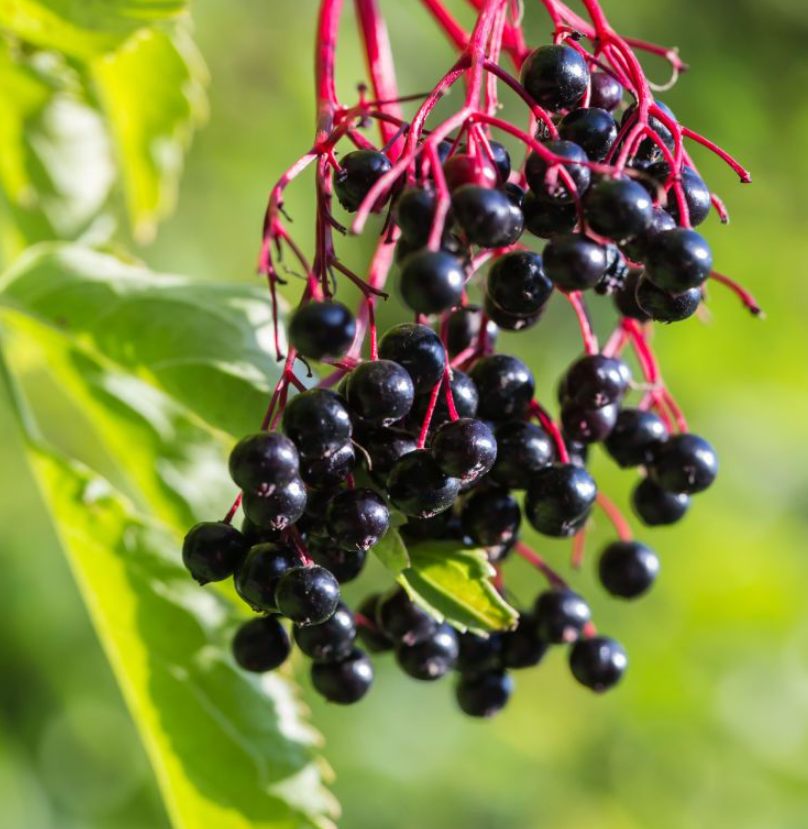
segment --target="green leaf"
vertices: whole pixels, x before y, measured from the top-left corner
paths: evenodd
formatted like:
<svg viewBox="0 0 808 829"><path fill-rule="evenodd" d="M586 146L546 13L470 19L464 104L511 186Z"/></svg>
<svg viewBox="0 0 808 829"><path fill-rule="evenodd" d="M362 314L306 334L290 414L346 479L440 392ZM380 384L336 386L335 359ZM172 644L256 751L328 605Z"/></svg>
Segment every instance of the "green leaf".
<svg viewBox="0 0 808 829"><path fill-rule="evenodd" d="M386 568L397 575L410 566L410 559L407 548L399 532L392 526L379 542L372 547L372 551Z"/></svg>
<svg viewBox="0 0 808 829"><path fill-rule="evenodd" d="M484 551L459 548L455 542L433 542L416 545L408 549L411 565L400 574L399 581L414 599L440 619L445 619L462 630L468 629L484 632L508 629L515 624L518 614L500 595L491 582L495 571L488 561Z"/></svg>
<svg viewBox="0 0 808 829"><path fill-rule="evenodd" d="M148 241L153 238L158 221L174 209L185 150L189 145L194 131L207 116L205 89L208 79L205 65L191 40L180 27L171 35L159 29L143 30L116 50L93 61L89 71L103 109L115 147L131 225L137 240Z"/></svg>

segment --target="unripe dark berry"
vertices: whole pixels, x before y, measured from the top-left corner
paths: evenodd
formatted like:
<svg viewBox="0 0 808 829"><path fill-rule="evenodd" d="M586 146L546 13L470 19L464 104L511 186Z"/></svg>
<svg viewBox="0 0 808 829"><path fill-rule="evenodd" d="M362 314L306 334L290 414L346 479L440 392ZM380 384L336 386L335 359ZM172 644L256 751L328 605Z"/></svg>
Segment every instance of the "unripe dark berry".
<svg viewBox="0 0 808 829"><path fill-rule="evenodd" d="M620 644L611 638L603 636L596 636L580 640L574 644L570 651L569 661L572 674L579 683L597 692L603 692L617 684L625 672L628 663L626 653Z"/></svg>
<svg viewBox="0 0 808 829"><path fill-rule="evenodd" d="M344 705L356 703L366 695L372 685L374 674L371 661L360 649L355 648L347 658L337 662L315 662L311 668L311 678L314 689L328 701Z"/></svg>
<svg viewBox="0 0 808 829"><path fill-rule="evenodd" d="M473 155L462 153L451 156L446 160L443 166L444 175L449 189L453 191L467 185L481 186L487 188L494 188L499 182L499 175L495 165L482 155Z"/></svg>
<svg viewBox="0 0 808 829"><path fill-rule="evenodd" d="M663 489L669 492L693 494L703 491L712 484L718 474L718 461L715 451L709 442L694 434L680 434L671 437L659 447L648 469L650 478Z"/></svg>
<svg viewBox="0 0 808 829"><path fill-rule="evenodd" d="M684 493L674 493L668 492L649 479L645 478L635 488L632 494L632 505L636 514L643 523L648 526L660 526L673 524L682 519L690 507L690 496Z"/></svg>
<svg viewBox="0 0 808 829"><path fill-rule="evenodd" d="M513 682L508 673L500 671L490 671L485 673L461 676L457 684L455 693L458 705L463 712L469 716L480 718L492 718L504 708L513 692Z"/></svg>
<svg viewBox="0 0 808 829"><path fill-rule="evenodd" d="M353 551L364 551L376 544L389 528L389 511L385 502L377 493L369 489L360 488L342 491L333 497L327 509L327 528L331 539L341 548Z"/></svg>
<svg viewBox="0 0 808 829"><path fill-rule="evenodd" d="M411 409L414 397L414 386L409 373L400 365L390 360L380 359L361 363L348 375L346 393L348 404L354 412L370 423L379 426L388 426L406 416Z"/></svg>
<svg viewBox="0 0 808 829"><path fill-rule="evenodd" d="M342 206L349 212L355 212L376 182L392 168L389 160L383 153L372 150L359 149L346 154L341 160L340 169L334 174L334 191Z"/></svg>
<svg viewBox="0 0 808 829"><path fill-rule="evenodd" d="M437 382L442 378L446 365L446 352L440 338L435 331L427 326L413 323L403 323L390 328L379 340L379 355L382 359L394 361L400 365L409 373L414 386L416 395L429 393Z"/></svg>
<svg viewBox="0 0 808 829"><path fill-rule="evenodd" d="M506 313L521 317L529 317L539 312L547 302L552 292L553 285L543 272L541 255L527 251L515 251L499 257L489 271L486 283L487 294L491 301Z"/></svg>
<svg viewBox="0 0 808 829"><path fill-rule="evenodd" d="M589 190L584 202L584 214L589 225L594 232L617 242L634 237L644 232L652 222L652 200L643 186L630 179L602 179Z"/></svg>
<svg viewBox="0 0 808 829"><path fill-rule="evenodd" d="M433 681L442 677L455 667L458 656L458 643L456 631L447 624L441 624L430 635L411 644L400 642L396 648L396 659L403 671L413 678L423 681Z"/></svg>
<svg viewBox="0 0 808 829"><path fill-rule="evenodd" d="M255 611L274 611L276 607L274 594L279 580L287 571L299 564L299 558L295 552L287 547L272 543L264 543L252 547L243 563L236 573L234 582L237 593Z"/></svg>
<svg viewBox="0 0 808 829"><path fill-rule="evenodd" d="M539 105L553 112L571 107L579 101L586 92L590 76L586 61L576 50L566 45L559 44L541 46L529 54L521 67L521 82L530 95Z"/></svg>
<svg viewBox="0 0 808 829"><path fill-rule="evenodd" d="M712 268L713 260L711 249L702 236L695 231L685 228L677 228L657 234L649 241L647 250L645 276L659 289L670 293L679 294L691 289L700 287L708 277Z"/></svg>
<svg viewBox="0 0 808 829"><path fill-rule="evenodd" d="M668 437L668 430L659 416L653 412L631 408L622 409L618 416L616 424L605 442L605 447L613 459L623 468L638 466L649 462L658 446Z"/></svg>
<svg viewBox="0 0 808 829"><path fill-rule="evenodd" d="M588 159L586 152L582 147L570 140L553 140L545 143L546 150L567 161L562 166L569 174L575 186L575 191L571 190L561 175L559 166L552 167L552 174L548 177L548 172L551 168L551 163L535 151L528 156L525 168L525 175L530 189L538 196L557 204L568 204L583 196L591 185L591 172L586 163Z"/></svg>
<svg viewBox="0 0 808 829"><path fill-rule="evenodd" d="M294 396L288 403L284 411L282 424L284 432L296 445L301 455L309 457L324 457L340 449L352 438L352 425L348 411L339 395L326 389L312 389Z"/></svg>
<svg viewBox="0 0 808 829"><path fill-rule="evenodd" d="M452 192L452 206L455 218L470 242L487 248L504 247L516 242L524 229L524 221L521 211L513 205L507 195L501 190L471 185L465 185Z"/></svg>
<svg viewBox="0 0 808 829"><path fill-rule="evenodd" d="M251 672L264 672L274 670L284 663L291 651L288 634L276 616L268 616L250 620L239 627L232 642L232 650L235 660L240 667Z"/></svg>
<svg viewBox="0 0 808 829"><path fill-rule="evenodd" d="M471 418L463 418L443 424L432 438L431 454L445 474L459 478L462 484L468 484L479 479L490 470L496 458L497 447L494 435L489 426L482 421Z"/></svg>
<svg viewBox="0 0 808 829"><path fill-rule="evenodd" d="M538 596L535 606L533 616L538 634L544 641L555 644L570 643L578 639L591 617L590 609L581 596L567 588L556 588L543 592Z"/></svg>
<svg viewBox="0 0 808 829"><path fill-rule="evenodd" d="M544 272L557 287L564 291L577 291L594 287L601 279L606 271L607 263L606 248L581 234L567 234L553 237L545 248L543 254Z"/></svg>
<svg viewBox="0 0 808 829"><path fill-rule="evenodd" d="M442 251L435 252L425 249L412 254L403 261L400 283L401 294L407 306L418 313L427 314L439 313L448 310L460 302L466 277L462 262L454 256Z"/></svg>
<svg viewBox="0 0 808 829"><path fill-rule="evenodd" d="M600 581L604 588L613 596L628 599L637 598L648 591L657 577L660 565L658 557L648 546L636 541L614 541L605 548L599 560L598 571Z"/></svg>
<svg viewBox="0 0 808 829"><path fill-rule="evenodd" d="M248 543L241 532L228 523L222 522L205 522L195 525L185 536L182 552L183 562L195 580L203 585L209 582L220 581L232 575L241 564L248 550Z"/></svg>
<svg viewBox="0 0 808 829"><path fill-rule="evenodd" d="M568 537L575 534L583 525L588 517L596 497L597 489L594 480L584 468L571 464L554 464L544 468L535 474L527 489L524 507L526 517L533 527L542 534L557 537Z"/></svg>
<svg viewBox="0 0 808 829"><path fill-rule="evenodd" d="M289 343L302 355L315 360L336 359L345 355L352 345L356 332L356 324L354 316L346 306L335 300L325 302L309 302L297 308L291 316L288 328Z"/></svg>
<svg viewBox="0 0 808 829"><path fill-rule="evenodd" d="M478 416L483 419L499 421L521 416L526 410L533 397L535 386L533 374L522 361L509 355L498 354L482 358L476 362L469 375L476 385L479 396Z"/></svg>
<svg viewBox="0 0 808 829"><path fill-rule="evenodd" d="M282 434L273 432L259 432L247 436L238 442L232 451L229 460L229 469L231 477L239 488L245 491L256 491L265 490L268 485L280 484L298 476L299 468L299 459L298 452L293 442Z"/></svg>
<svg viewBox="0 0 808 829"><path fill-rule="evenodd" d="M324 622L303 627L295 625L293 629L294 640L302 652L317 662L335 662L347 658L353 650L356 630L353 614L345 604L340 603L330 617Z"/></svg>
<svg viewBox="0 0 808 829"><path fill-rule="evenodd" d="M394 506L406 515L423 518L434 516L452 506L460 490L460 482L458 478L446 474L430 454L424 450L418 450L404 456L395 463L388 477L387 488L390 499Z"/></svg>
<svg viewBox="0 0 808 829"><path fill-rule="evenodd" d="M340 601L339 585L335 577L327 570L317 565L301 567L295 567L286 571L280 578L275 589L275 601L280 613L301 626L320 624L330 618L335 611Z"/></svg>
<svg viewBox="0 0 808 829"><path fill-rule="evenodd" d="M602 161L610 151L617 137L618 131L616 122L612 115L603 108L593 107L574 109L566 115L559 124L559 133L562 139L577 144L592 161Z"/></svg>

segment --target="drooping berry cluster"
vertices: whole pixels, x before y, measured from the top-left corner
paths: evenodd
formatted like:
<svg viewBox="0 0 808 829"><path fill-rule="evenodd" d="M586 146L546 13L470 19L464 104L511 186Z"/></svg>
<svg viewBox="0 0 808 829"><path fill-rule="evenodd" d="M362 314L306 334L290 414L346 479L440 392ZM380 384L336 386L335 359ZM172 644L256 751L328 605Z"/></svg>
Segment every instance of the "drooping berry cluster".
<svg viewBox="0 0 808 829"><path fill-rule="evenodd" d="M636 516L648 527L681 520L693 495L711 486L718 469L711 444L692 433L662 378L648 338L652 321L677 322L693 315L702 303L708 278L731 287L752 311L759 312L748 293L713 270L712 252L696 227L714 210L725 219L723 204L709 190L683 146L685 137L711 148L747 181L749 176L724 151L685 127L652 94L632 47L667 56L676 71L683 67L674 53L615 34L595 0L585 0L588 22L557 1L544 2L555 28L553 43L529 50L509 0L484 0L471 36L434 0L424 2L461 54L408 121L401 114L386 34L375 0L355 0L376 98L343 108L334 91L333 62L341 2L323 0L319 26L318 129L314 146L281 179L270 195L259 266L275 298L279 253L287 249L305 271L306 289L289 322L286 361L260 431L239 441L230 456L230 474L241 493L224 521L194 526L184 542L184 562L199 583L234 577L236 591L259 616L241 627L232 643L235 659L245 670L270 671L284 662L292 647L281 618L291 620L294 643L311 661L311 683L327 700L352 704L369 691L374 671L366 652L394 651L401 670L418 680L433 680L457 669L457 704L471 716L490 716L503 708L511 693L510 671L537 665L550 645L568 644L571 673L581 684L600 692L618 682L628 662L622 646L595 631L588 605L546 561L519 539L523 519L544 537L573 538L573 566L582 564L584 530L596 504L614 525L619 537L601 552L597 574L607 594L634 600L651 588L660 567L656 554L638 541L587 470L589 446L599 443L620 467L642 470L632 498ZM394 517L408 546L441 541L486 551L502 595L509 598L503 564L512 551L537 567L550 583L511 630L482 635L439 622L400 587L369 597L353 612L341 600L340 585L359 577L369 551L389 533ZM556 294L568 300L579 322L584 348L559 378L557 422L536 398L534 377L523 359L496 351L497 331L532 329ZM316 164L316 246L311 263L282 222L284 188L310 164ZM334 195L359 233L373 213L385 216L366 280L351 270L335 253L334 232L345 232L332 206ZM416 319L377 335L374 310L395 261L399 294ZM610 296L620 320L602 349L590 323L583 293ZM527 130L497 118L499 83L513 90L528 107ZM454 115L426 129L435 103L463 77L466 81L465 103ZM363 299L356 315L334 297L341 277L361 289ZM295 373L298 361L333 367L313 389ZM526 148L519 165L492 132L511 137ZM384 144L377 148L360 129L377 121ZM642 380L636 383L623 353L634 352ZM499 65L504 52L520 70L519 81ZM239 506L245 515L241 532L231 525ZM342 141L354 148L337 158Z"/></svg>

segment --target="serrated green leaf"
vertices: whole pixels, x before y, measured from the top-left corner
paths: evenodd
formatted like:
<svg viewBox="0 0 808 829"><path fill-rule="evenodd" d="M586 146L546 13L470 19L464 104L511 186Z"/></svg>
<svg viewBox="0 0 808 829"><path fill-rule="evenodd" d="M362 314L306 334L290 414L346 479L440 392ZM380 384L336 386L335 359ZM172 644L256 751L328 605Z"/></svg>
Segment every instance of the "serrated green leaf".
<svg viewBox="0 0 808 829"><path fill-rule="evenodd" d="M519 615L501 596L490 581L494 572L483 551L460 548L454 542L433 542L416 545L408 549L411 565L399 575L399 581L415 599L439 618L444 618L458 628L486 632L511 628Z"/></svg>
<svg viewBox="0 0 808 829"><path fill-rule="evenodd" d="M410 559L407 548L400 534L395 528L391 527L380 541L372 547L372 551L386 568L397 575L410 566Z"/></svg>

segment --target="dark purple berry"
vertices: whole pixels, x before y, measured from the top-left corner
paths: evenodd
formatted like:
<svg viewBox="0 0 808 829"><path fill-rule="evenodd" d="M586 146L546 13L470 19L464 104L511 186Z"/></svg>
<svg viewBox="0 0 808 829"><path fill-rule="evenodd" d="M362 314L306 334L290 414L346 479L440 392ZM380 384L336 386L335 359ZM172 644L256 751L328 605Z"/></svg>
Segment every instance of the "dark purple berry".
<svg viewBox="0 0 808 829"><path fill-rule="evenodd" d="M571 464L554 464L544 468L534 475L527 490L524 507L527 519L536 530L543 534L556 537L568 537L575 534L583 525L588 517L596 497L597 489L594 481L585 468Z"/></svg>
<svg viewBox="0 0 808 829"><path fill-rule="evenodd" d="M504 667L512 669L521 669L533 667L539 664L547 650L548 644L538 633L535 619L530 615L522 614L517 627L502 634L502 663Z"/></svg>
<svg viewBox="0 0 808 829"><path fill-rule="evenodd" d="M364 567L367 557L367 552L363 550L346 550L338 547L328 538L319 539L309 539L308 545L311 557L315 563L328 570L333 574L341 585L352 581L358 577Z"/></svg>
<svg viewBox="0 0 808 829"><path fill-rule="evenodd" d="M399 587L389 594L378 600L376 607L376 615L375 620L381 632L393 641L411 645L430 637L436 631L438 624L434 618L411 600L403 589Z"/></svg>
<svg viewBox="0 0 808 829"><path fill-rule="evenodd" d="M599 579L604 588L613 596L626 599L637 598L648 591L657 577L660 565L658 557L648 546L636 541L615 541L608 545L600 556L598 567Z"/></svg>
<svg viewBox="0 0 808 829"><path fill-rule="evenodd" d="M305 357L317 360L339 358L345 355L352 345L356 332L356 324L354 316L346 306L335 300L325 302L308 302L295 310L290 318L288 332L290 345Z"/></svg>
<svg viewBox="0 0 808 829"><path fill-rule="evenodd" d="M293 628L294 640L302 652L317 662L335 662L347 658L352 652L357 632L353 614L345 604L340 603L332 615L324 622L303 627L296 624Z"/></svg>
<svg viewBox="0 0 808 829"><path fill-rule="evenodd" d="M414 386L416 395L429 393L437 382L442 378L446 365L446 352L439 336L428 326L410 323L402 323L388 330L381 338L379 345L379 355L382 359L394 361L400 365L409 373Z"/></svg>
<svg viewBox="0 0 808 829"><path fill-rule="evenodd" d="M619 411L619 405L614 402L598 408L589 408L576 403L566 403L561 410L561 419L564 435L570 439L577 442L587 444L603 441L608 437L615 425Z"/></svg>
<svg viewBox="0 0 808 829"><path fill-rule="evenodd" d="M585 407L598 408L619 401L627 391L631 380L631 374L625 363L619 359L599 354L584 355L569 367L564 377L563 386L563 402L569 402Z"/></svg>
<svg viewBox="0 0 808 829"><path fill-rule="evenodd" d="M246 516L258 527L278 531L283 530L295 523L303 516L307 501L307 491L302 478L295 478L278 485L272 485L259 492L246 491L243 495L242 507Z"/></svg>
<svg viewBox="0 0 808 829"><path fill-rule="evenodd" d="M507 313L519 317L530 317L542 310L552 293L553 285L543 272L541 255L527 251L515 251L499 257L494 264L488 274L486 284L487 295L494 304Z"/></svg>
<svg viewBox="0 0 808 829"><path fill-rule="evenodd" d="M579 683L597 692L605 691L617 684L625 672L628 663L626 653L620 644L611 638L603 636L596 636L580 640L574 644L570 651L569 660L572 674Z"/></svg>
<svg viewBox="0 0 808 829"><path fill-rule="evenodd" d="M505 311L498 306L494 304L490 296L486 295L484 301L484 309L488 317L499 329L507 331L524 331L534 326L541 319L543 308L529 316L511 314Z"/></svg>
<svg viewBox="0 0 808 829"><path fill-rule="evenodd" d="M668 492L694 494L705 490L712 484L718 474L718 461L715 451L709 442L694 434L680 434L671 437L657 449L652 463L648 466L649 476L655 483Z"/></svg>
<svg viewBox="0 0 808 829"><path fill-rule="evenodd" d="M376 182L391 169L391 164L388 158L379 151L359 149L346 154L341 160L340 169L334 174L334 191L341 205L349 212L355 212Z"/></svg>
<svg viewBox="0 0 808 829"><path fill-rule="evenodd" d="M489 248L505 247L517 241L524 228L524 221L521 211L513 205L506 193L500 190L469 184L456 189L452 196L452 207L456 219L470 243Z"/></svg>
<svg viewBox="0 0 808 829"><path fill-rule="evenodd" d="M609 112L615 111L622 101L624 90L622 84L611 75L605 72L592 72L590 80L590 106L601 108Z"/></svg>
<svg viewBox="0 0 808 829"><path fill-rule="evenodd" d="M312 389L294 396L286 406L282 420L284 432L296 445L301 455L309 457L324 457L340 449L351 439L352 431L351 420L348 411L339 395L326 389Z"/></svg>
<svg viewBox="0 0 808 829"><path fill-rule="evenodd" d="M642 140L635 154L635 160L653 162L661 158L661 151L655 141L649 137ZM659 118L652 116L649 120L649 125L658 135L662 142L669 150L674 151L675 145L673 133ZM665 113L672 121L676 122L676 117L670 108L660 100L655 100L655 105ZM621 126L625 124L629 118L633 118L637 108L637 104L633 104L626 109L621 122Z"/></svg>
<svg viewBox="0 0 808 829"><path fill-rule="evenodd" d="M290 568L280 577L275 590L275 601L280 613L301 626L320 624L330 618L337 608L340 600L340 593L338 581L328 570L316 565Z"/></svg>
<svg viewBox="0 0 808 829"><path fill-rule="evenodd" d="M314 689L328 701L344 705L356 703L366 695L372 685L374 674L371 660L357 647L348 657L338 662L315 662L311 668L311 678Z"/></svg>
<svg viewBox="0 0 808 829"><path fill-rule="evenodd" d="M386 503L377 493L369 489L360 488L346 490L335 495L329 504L327 511L327 528L331 539L341 548L352 551L364 551L376 544L389 528L390 515Z"/></svg>
<svg viewBox="0 0 808 829"><path fill-rule="evenodd" d="M436 515L452 506L460 490L460 482L458 478L446 474L427 450L417 450L399 459L392 468L387 481L388 494L393 505L406 515L415 517L426 518Z"/></svg>
<svg viewBox="0 0 808 829"><path fill-rule="evenodd" d="M400 287L403 299L407 306L418 313L427 314L439 313L448 310L460 302L466 278L464 267L460 259L446 252L423 249L408 256L402 264Z"/></svg>
<svg viewBox="0 0 808 829"><path fill-rule="evenodd" d="M432 438L431 454L445 474L459 478L462 484L467 484L479 479L490 470L496 458L497 447L494 435L489 426L482 421L471 418L463 418L443 424Z"/></svg>
<svg viewBox="0 0 808 829"><path fill-rule="evenodd" d="M537 632L540 638L549 643L558 644L572 642L578 639L591 617L590 609L581 596L567 588L556 588L541 593L537 599L533 615Z"/></svg>
<svg viewBox="0 0 808 829"><path fill-rule="evenodd" d="M369 423L379 426L388 426L406 416L411 409L414 397L414 386L409 373L400 365L390 360L380 359L361 363L348 376L346 391L347 401L352 410Z"/></svg>
<svg viewBox="0 0 808 829"><path fill-rule="evenodd" d="M404 190L395 205L396 220L401 230L403 238L416 248L422 247L427 244L435 212L437 200L434 190L421 187L412 187Z"/></svg>
<svg viewBox="0 0 808 829"><path fill-rule="evenodd" d="M456 687L456 699L461 710L469 716L480 718L491 718L502 710L508 702L513 691L513 681L507 672L491 671L485 673L461 676Z"/></svg>
<svg viewBox="0 0 808 829"><path fill-rule="evenodd" d="M659 288L644 275L636 282L635 296L636 306L649 318L656 321L668 323L679 322L689 318L696 312L702 300L702 292L700 288L691 288L683 293L677 294L670 293Z"/></svg>
<svg viewBox="0 0 808 829"><path fill-rule="evenodd" d="M533 374L523 362L515 357L502 354L497 354L479 359L469 373L477 388L480 401L477 414L483 419L499 421L521 416L526 410L533 397L535 386Z"/></svg>
<svg viewBox="0 0 808 829"><path fill-rule="evenodd" d="M222 522L204 522L196 525L185 536L182 551L183 563L194 579L202 585L209 582L220 581L232 575L241 564L248 550L248 542L240 531L228 523Z"/></svg>
<svg viewBox="0 0 808 829"><path fill-rule="evenodd" d="M637 485L632 494L632 505L636 514L646 526L660 526L673 524L682 519L690 507L690 497L684 493L674 493L668 492L649 479L645 478Z"/></svg>
<svg viewBox="0 0 808 829"><path fill-rule="evenodd" d="M282 434L274 432L259 432L247 436L237 443L231 453L229 460L229 469L231 477L239 488L245 491L258 491L266 489L268 485L283 483L298 476L299 468L299 459L298 452L293 442Z"/></svg>
<svg viewBox="0 0 808 829"><path fill-rule="evenodd" d="M497 459L490 473L490 478L501 485L511 489L525 489L536 472L548 465L554 460L555 453L552 441L542 427L523 421L508 421L497 426L495 432L497 444Z"/></svg>
<svg viewBox="0 0 808 829"><path fill-rule="evenodd" d="M630 319L634 319L641 322L646 322L651 319L650 315L637 303L637 292L638 286L641 280L641 271L630 271L624 283L613 295L614 304L618 312L622 315Z"/></svg>
<svg viewBox="0 0 808 829"><path fill-rule="evenodd" d="M420 681L433 681L442 677L455 667L458 656L458 641L456 631L447 624L440 624L430 635L411 644L400 642L396 648L396 658L399 665L406 674Z"/></svg>
<svg viewBox="0 0 808 829"><path fill-rule="evenodd" d="M453 310L449 316L446 335L446 345L449 355L453 357L470 348L477 345L480 339L480 327L483 317L481 309L477 306L464 306ZM493 346L497 337L497 326L487 320L485 333L483 337L482 346Z"/></svg>
<svg viewBox="0 0 808 829"><path fill-rule="evenodd" d="M236 573L234 582L237 593L255 611L274 611L276 607L274 594L279 580L289 570L299 565L299 557L292 549L273 543L264 543L252 547L243 563Z"/></svg>
<svg viewBox="0 0 808 829"><path fill-rule="evenodd" d="M403 456L417 449L417 440L409 433L400 429L373 429L362 435L362 446L366 453L369 460L371 475L379 482L386 482L387 476L394 465Z"/></svg>
<svg viewBox="0 0 808 829"><path fill-rule="evenodd" d="M239 627L232 642L232 652L237 664L245 670L253 672L264 672L273 670L281 666L290 654L291 648L288 635L278 618L273 616L267 616L250 620Z"/></svg>
<svg viewBox="0 0 808 829"><path fill-rule="evenodd" d="M508 546L517 536L521 520L521 513L518 502L507 491L496 488L480 490L471 494L464 502L461 514L461 524L465 533L470 537L475 544L485 547Z"/></svg>
<svg viewBox="0 0 808 829"><path fill-rule="evenodd" d="M561 174L562 167L554 166L539 153L533 152L526 158L525 175L531 191L541 198L556 204L568 204L583 196L591 185L591 171L586 164L589 160L585 151L582 147L570 140L552 140L544 144L547 150L566 161L562 168L567 171L576 189L572 191ZM551 175L547 175L552 168Z"/></svg>
<svg viewBox="0 0 808 829"><path fill-rule="evenodd" d="M668 430L659 416L653 412L632 408L626 408L621 411L614 427L605 442L605 446L609 454L621 467L626 468L642 465L650 461L655 450L668 436Z"/></svg>
<svg viewBox="0 0 808 829"><path fill-rule="evenodd" d="M550 239L558 235L571 233L577 224L578 216L575 204L558 203L539 196L530 191L524 197L522 207L526 230L537 237L544 239Z"/></svg>
<svg viewBox="0 0 808 829"><path fill-rule="evenodd" d="M645 259L650 241L658 234L676 228L676 221L670 213L661 207L656 206L652 207L652 217L650 225L639 235L625 242L621 246L623 253L634 262L641 262Z"/></svg>
<svg viewBox="0 0 808 829"><path fill-rule="evenodd" d="M457 670L464 674L471 675L478 675L485 672L499 670L502 666L502 635L495 633L484 636L479 635L469 631L458 635L459 651L456 666Z"/></svg>
<svg viewBox="0 0 808 829"><path fill-rule="evenodd" d="M529 54L521 67L521 82L532 98L542 107L554 112L572 107L582 98L588 87L590 76L586 61L576 50L565 44L541 46Z"/></svg>
<svg viewBox="0 0 808 829"><path fill-rule="evenodd" d="M594 232L617 242L634 237L642 233L650 226L652 219L652 200L643 186L630 179L602 179L590 189L584 201L584 213L590 227Z"/></svg>
<svg viewBox="0 0 808 829"><path fill-rule="evenodd" d="M606 248L581 234L569 234L554 237L544 249L543 260L545 273L558 288L564 291L577 291L594 287L603 278L607 265Z"/></svg>
<svg viewBox="0 0 808 829"><path fill-rule="evenodd" d="M713 260L711 249L702 236L695 231L685 228L676 228L658 234L651 239L647 247L645 276L660 290L675 294L680 294L691 289L700 287L708 277L712 268Z"/></svg>
<svg viewBox="0 0 808 829"><path fill-rule="evenodd" d="M300 476L307 485L311 487L329 488L337 485L346 479L353 471L356 465L356 455L352 441L347 443L326 457L303 458L300 467Z"/></svg>
<svg viewBox="0 0 808 829"><path fill-rule="evenodd" d="M599 107L592 106L587 108L581 108L573 110L566 115L559 124L559 134L563 140L574 143L579 146L592 161L601 161L606 158L617 137L618 131L616 121L609 112Z"/></svg>

